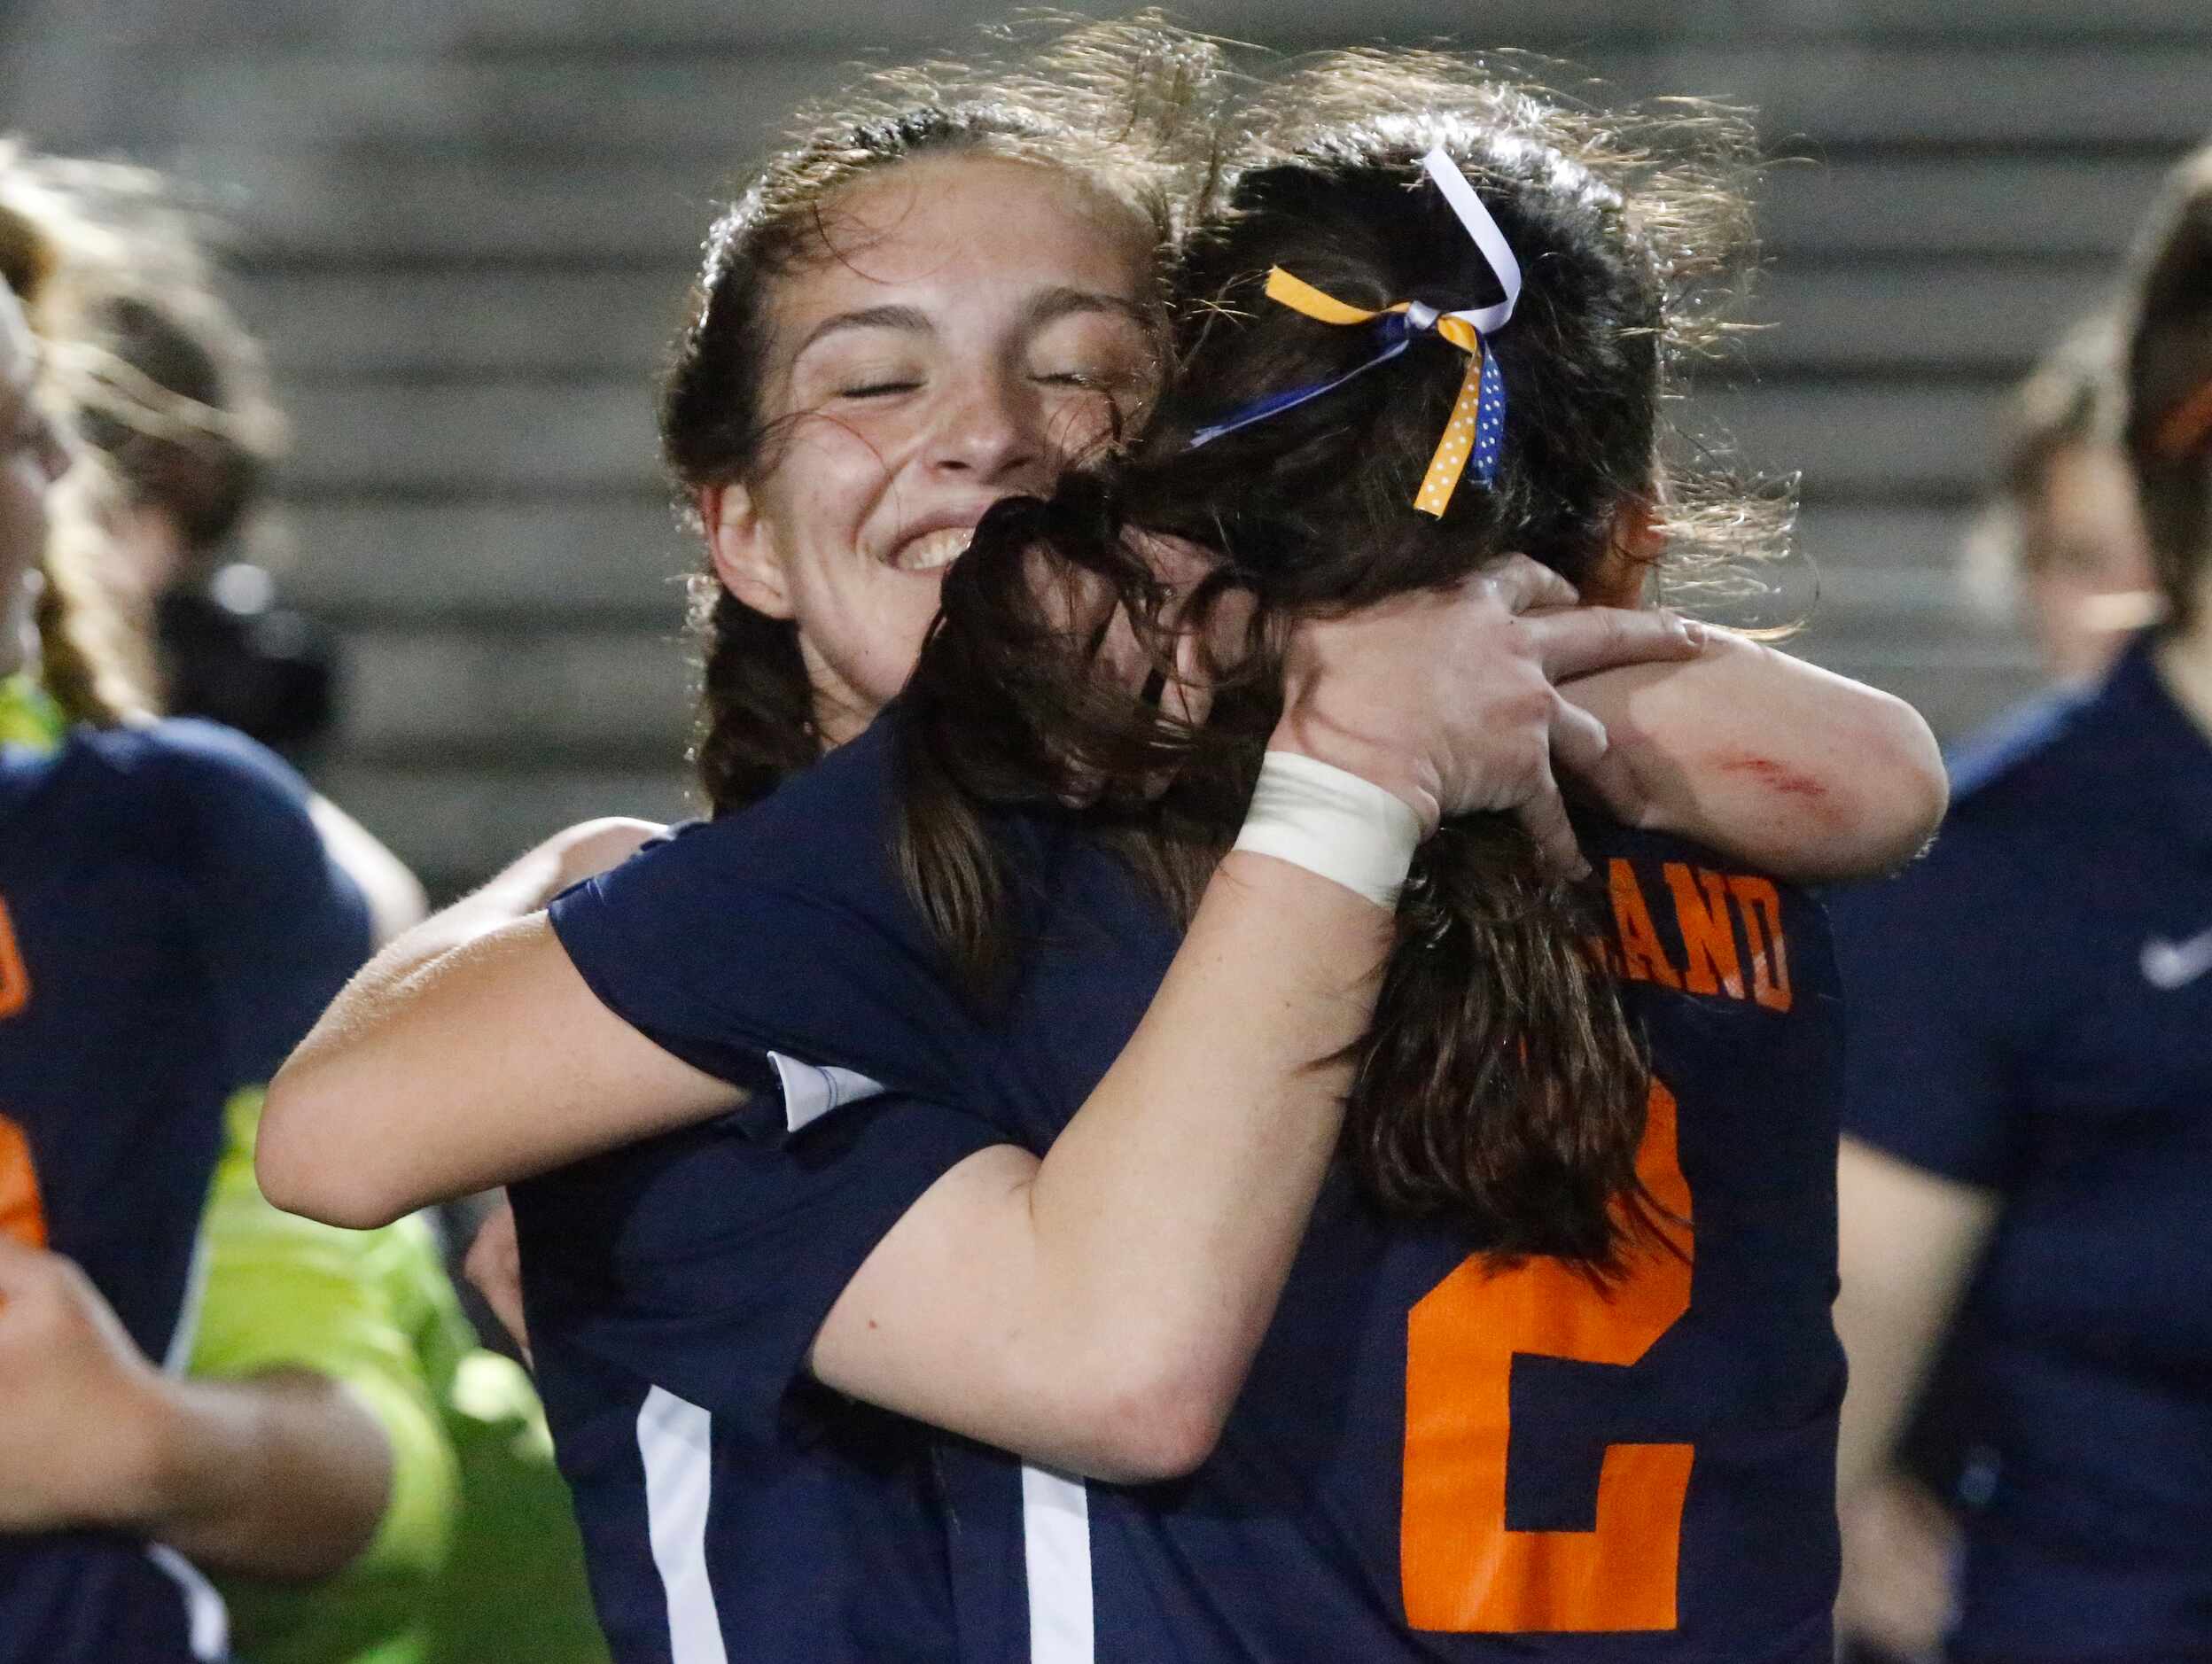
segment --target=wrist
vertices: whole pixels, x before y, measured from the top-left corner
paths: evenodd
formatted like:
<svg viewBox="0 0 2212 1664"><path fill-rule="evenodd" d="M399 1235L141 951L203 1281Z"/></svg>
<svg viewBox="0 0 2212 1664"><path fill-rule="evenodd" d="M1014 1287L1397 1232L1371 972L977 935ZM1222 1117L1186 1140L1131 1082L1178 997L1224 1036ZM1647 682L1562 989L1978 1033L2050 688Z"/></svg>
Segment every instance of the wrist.
<svg viewBox="0 0 2212 1664"><path fill-rule="evenodd" d="M94 1525L157 1537L164 1523L185 1510L192 1488L192 1475L202 1458L195 1421L183 1398L182 1383L148 1369L143 1380L134 1384L108 1417L105 1458L97 1466L97 1480L84 1499Z"/></svg>
<svg viewBox="0 0 2212 1664"><path fill-rule="evenodd" d="M1312 872L1387 910L1394 910L1424 830L1413 808L1391 792L1364 777L1297 751L1272 750L1265 756L1250 805L1232 850L1271 857Z"/></svg>
<svg viewBox="0 0 2212 1664"><path fill-rule="evenodd" d="M1396 797L1413 812L1423 839L1434 832L1441 821L1441 804L1437 789L1420 763L1398 750L1367 740L1312 712L1294 707L1285 711L1268 740L1266 750L1300 756L1357 776Z"/></svg>

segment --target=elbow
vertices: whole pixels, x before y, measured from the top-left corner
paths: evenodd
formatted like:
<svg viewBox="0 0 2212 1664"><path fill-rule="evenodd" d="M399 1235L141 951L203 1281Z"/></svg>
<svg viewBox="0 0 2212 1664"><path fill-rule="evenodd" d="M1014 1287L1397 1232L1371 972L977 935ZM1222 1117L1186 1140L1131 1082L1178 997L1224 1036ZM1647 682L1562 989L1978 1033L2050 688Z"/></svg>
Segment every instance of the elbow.
<svg viewBox="0 0 2212 1664"><path fill-rule="evenodd" d="M1949 806L1949 783L1940 749L1926 721L1912 705L1886 694L1881 697L1863 742L1865 797L1862 813L1866 827L1865 858L1869 874L1888 873L1905 864L1923 851L1936 834Z"/></svg>
<svg viewBox="0 0 2212 1664"><path fill-rule="evenodd" d="M1198 1470L1215 1450L1242 1380L1224 1382L1205 1370L1185 1367L1157 1371L1129 1372L1102 1393L1095 1391L1088 1420L1090 1447L1080 1465L1086 1476L1118 1484L1160 1483L1185 1478Z"/></svg>
<svg viewBox="0 0 2212 1664"><path fill-rule="evenodd" d="M412 1209L370 1151L339 1146L351 1118L332 1112L328 1087L313 1067L296 1058L285 1064L271 1082L255 1149L255 1175L264 1197L277 1209L326 1224L353 1229L369 1229L388 1225Z"/></svg>
<svg viewBox="0 0 2212 1664"><path fill-rule="evenodd" d="M1119 1484L1139 1485L1167 1482L1186 1478L1202 1467L1219 1442L1219 1423L1208 1424L1203 1417L1188 1414L1181 1406L1164 1406L1145 1427L1126 1428L1104 1452L1094 1477Z"/></svg>
<svg viewBox="0 0 2212 1664"><path fill-rule="evenodd" d="M1849 762L1844 769L1829 771L1826 779L1802 786L1764 863L1780 876L1815 883L1866 880L1893 872L1920 854L1936 833L1948 806L1948 779L1935 736L1917 711L1899 698L1867 688L1859 719L1834 735Z"/></svg>

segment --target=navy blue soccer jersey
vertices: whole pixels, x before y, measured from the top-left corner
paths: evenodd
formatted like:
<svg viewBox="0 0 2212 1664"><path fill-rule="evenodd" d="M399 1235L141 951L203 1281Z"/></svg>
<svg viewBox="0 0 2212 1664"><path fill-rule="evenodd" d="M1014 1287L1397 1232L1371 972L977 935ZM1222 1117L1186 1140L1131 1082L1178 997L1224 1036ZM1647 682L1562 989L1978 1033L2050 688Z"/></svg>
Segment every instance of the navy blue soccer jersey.
<svg viewBox="0 0 2212 1664"><path fill-rule="evenodd" d="M939 1456L954 1520L954 1609L963 1660L1577 1659L1826 1661L1834 1581L1834 1432L1843 1372L1829 1316L1834 1278L1834 1161L1841 1031L1823 916L1804 897L1678 842L1592 825L1585 844L1606 877L1615 927L1596 939L1650 1038L1657 1071L1642 1171L1677 1225L1608 1292L1546 1261L1492 1268L1459 1232L1383 1218L1341 1173L1328 1182L1278 1311L1214 1455L1188 1480L1148 1488L1081 1483L950 1440ZM961 1000L900 890L888 851L890 724L884 721L747 815L692 829L557 903L554 923L580 971L611 1007L682 1056L740 1083L772 1081L767 1054L887 1082L916 1127L978 1116L1032 1151L1045 1151L1129 1037L1176 949L1176 931L1117 862L1053 822L1009 820L1032 950L1006 1007L985 1018ZM764 1092L736 1117L735 1137L795 1150L816 1131L786 1127L820 1107ZM738 949L700 921L732 921Z"/></svg>
<svg viewBox="0 0 2212 1664"><path fill-rule="evenodd" d="M810 1664L948 1664L954 1660L948 1534L931 1430L836 1395L804 1376L805 1357L830 1304L884 1232L946 1168L1002 1138L985 1124L889 1095L872 1095L791 1138L755 1138L738 1118L652 1140L513 1186L534 1370L582 1536L596 1609L619 1664L732 1664L732 1660L806 1660Z"/></svg>
<svg viewBox="0 0 2212 1664"><path fill-rule="evenodd" d="M1838 953L1851 1007L1845 1129L1912 1165L1998 1196L1998 1225L1974 1289L1976 1442L1995 1451L1994 1483L1968 1520L1953 1647L1969 1659L2212 1656L2212 744L2161 687L2146 640L2132 645L2101 689L2049 698L1959 761L1950 815L1930 855L1894 879L1840 894L1835 904Z"/></svg>
<svg viewBox="0 0 2212 1664"><path fill-rule="evenodd" d="M306 789L289 769L245 739L204 723L173 722L107 731L74 730L51 748L0 747L0 1229L78 1261L146 1355L180 1368L187 1349L195 1241L222 1133L224 1104L238 1090L264 1083L369 949L367 911L350 883L329 864L308 814ZM219 1656L221 1604L181 1559L132 1539L87 1533L0 1540L0 1664L106 1664Z"/></svg>

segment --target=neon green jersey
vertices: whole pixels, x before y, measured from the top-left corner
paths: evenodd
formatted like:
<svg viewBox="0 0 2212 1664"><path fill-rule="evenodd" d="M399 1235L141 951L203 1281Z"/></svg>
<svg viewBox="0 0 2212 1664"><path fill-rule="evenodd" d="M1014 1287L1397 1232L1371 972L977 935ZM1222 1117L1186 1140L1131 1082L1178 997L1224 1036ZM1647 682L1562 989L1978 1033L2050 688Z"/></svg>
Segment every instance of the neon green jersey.
<svg viewBox="0 0 2212 1664"><path fill-rule="evenodd" d="M308 1585L233 1577L216 1581L231 1606L234 1645L244 1664L449 1664L510 1658L542 1664L604 1664L607 1655L588 1607L580 1546L535 1395L516 1365L476 1347L427 1221L415 1217L369 1232L342 1230L277 1211L261 1194L252 1166L262 1093L240 1092L229 1106L227 1137L205 1221L208 1274L190 1370L202 1378L235 1379L279 1368L305 1368L345 1383L384 1427L393 1455L393 1491L375 1539L345 1570Z"/></svg>

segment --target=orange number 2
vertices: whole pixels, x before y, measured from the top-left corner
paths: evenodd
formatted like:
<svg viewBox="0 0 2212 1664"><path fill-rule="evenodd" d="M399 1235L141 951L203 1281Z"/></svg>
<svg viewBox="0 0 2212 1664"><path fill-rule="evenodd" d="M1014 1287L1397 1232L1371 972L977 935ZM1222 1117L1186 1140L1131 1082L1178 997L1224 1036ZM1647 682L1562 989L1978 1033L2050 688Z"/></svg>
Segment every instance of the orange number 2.
<svg viewBox="0 0 2212 1664"><path fill-rule="evenodd" d="M44 1248L47 1235L43 1209L28 1140L19 1124L0 1114L0 1233L32 1247Z"/></svg>
<svg viewBox="0 0 2212 1664"><path fill-rule="evenodd" d="M1414 1307L1409 1318L1406 1422L1401 1527L1401 1579L1408 1623L1419 1631L1505 1633L1656 1630L1675 1628L1680 1525L1694 1454L1690 1444L1611 1443L1603 1449L1593 1531L1509 1530L1506 1505L1513 1357L1520 1352L1617 1366L1633 1365L1689 1308L1691 1235L1686 1225L1660 1222L1670 1246L1640 1240L1627 1275L1604 1289L1557 1260L1533 1259L1492 1270L1480 1255L1463 1262ZM1686 1223L1692 1199L1678 1158L1675 1098L1655 1082L1637 1170L1657 1205Z"/></svg>

